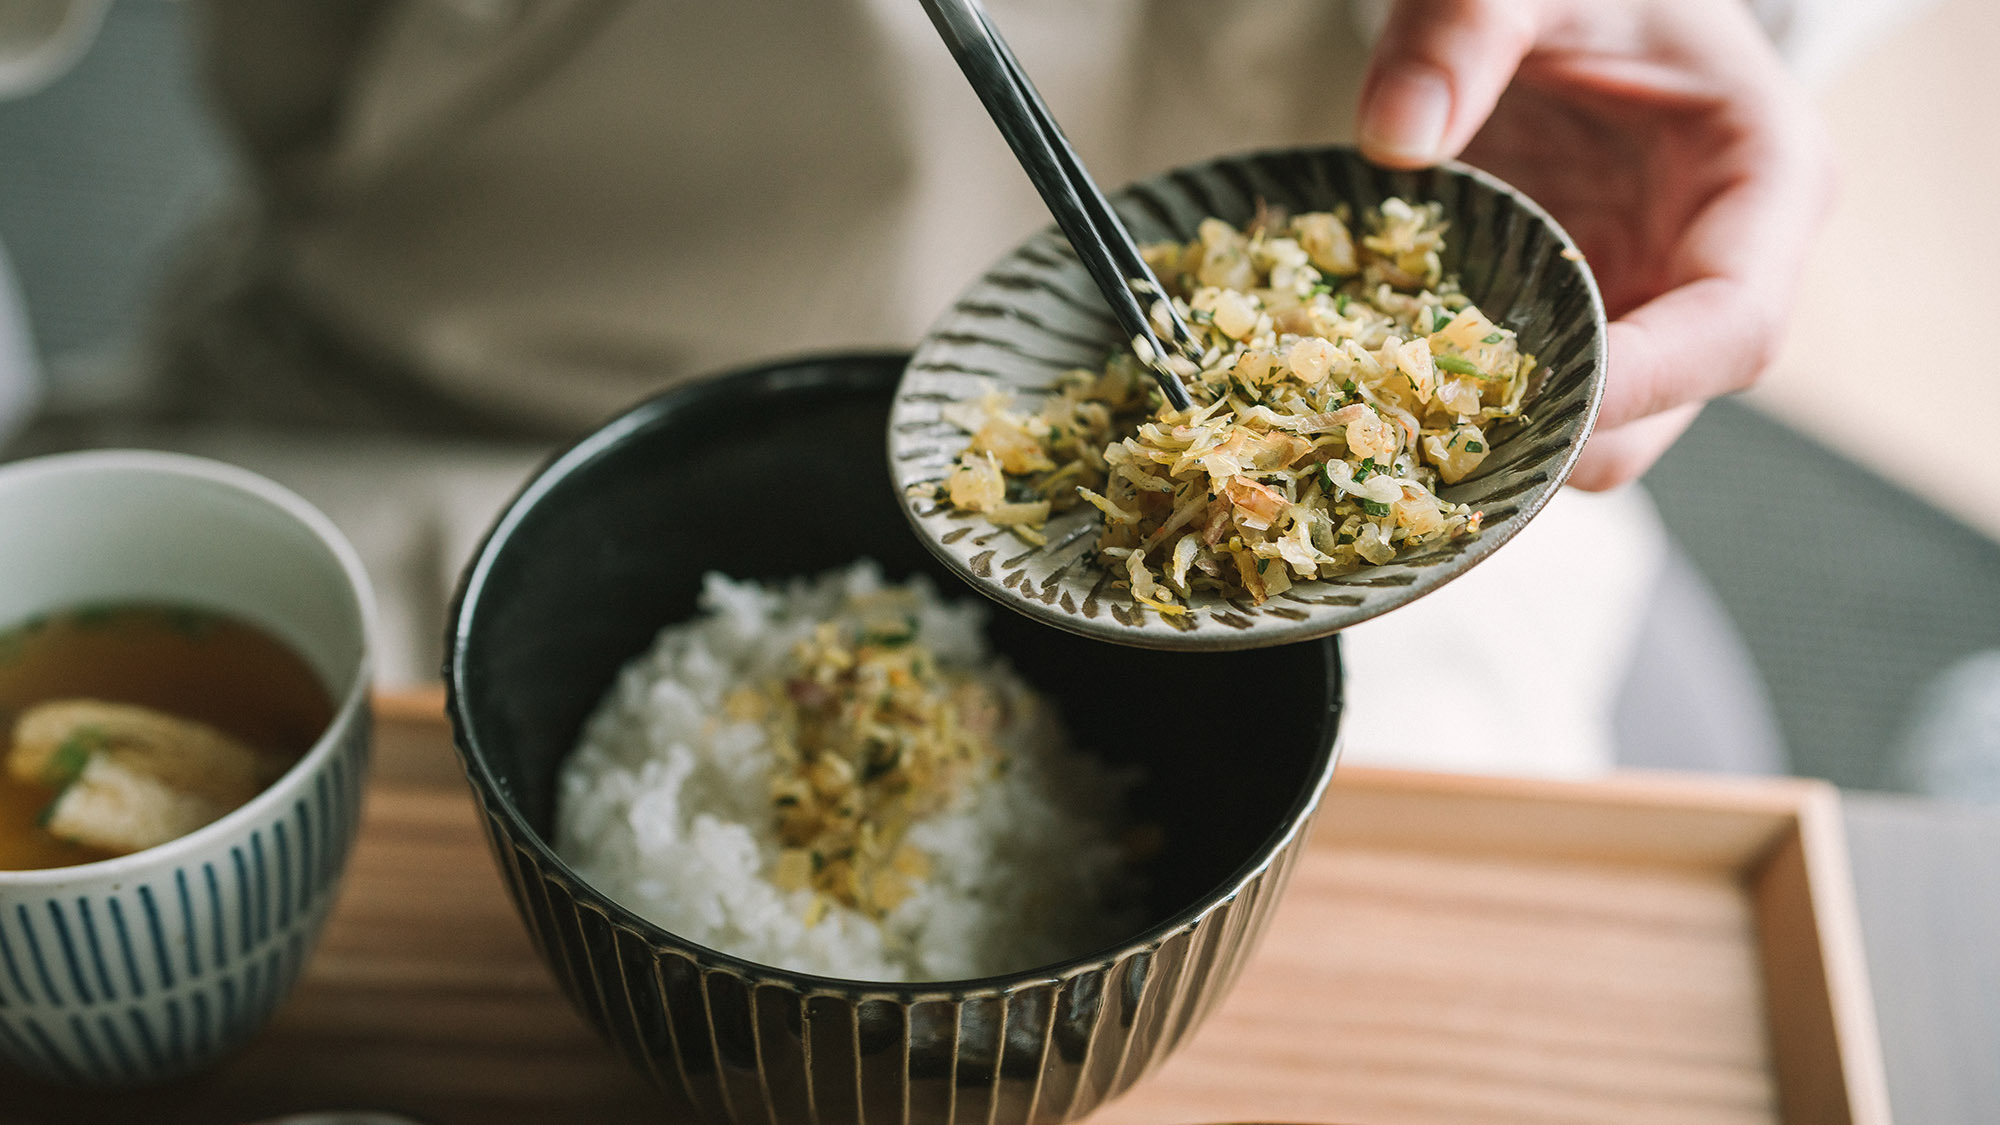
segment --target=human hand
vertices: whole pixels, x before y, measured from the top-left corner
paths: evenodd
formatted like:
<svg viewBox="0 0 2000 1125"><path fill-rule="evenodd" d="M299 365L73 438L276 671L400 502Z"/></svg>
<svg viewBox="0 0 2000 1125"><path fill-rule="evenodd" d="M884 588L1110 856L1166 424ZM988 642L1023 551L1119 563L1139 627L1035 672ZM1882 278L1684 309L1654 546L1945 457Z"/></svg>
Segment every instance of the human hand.
<svg viewBox="0 0 2000 1125"><path fill-rule="evenodd" d="M1831 201L1832 161L1823 126L1741 0L1397 0L1376 46L1362 92L1359 127L1363 154L1392 167L1419 167L1458 155L1519 187L1549 210L1572 234L1596 274L1610 317L1610 369L1598 424L1570 481L1584 489L1608 489L1639 476L1676 440L1710 397L1749 387L1775 356L1804 257Z"/></svg>

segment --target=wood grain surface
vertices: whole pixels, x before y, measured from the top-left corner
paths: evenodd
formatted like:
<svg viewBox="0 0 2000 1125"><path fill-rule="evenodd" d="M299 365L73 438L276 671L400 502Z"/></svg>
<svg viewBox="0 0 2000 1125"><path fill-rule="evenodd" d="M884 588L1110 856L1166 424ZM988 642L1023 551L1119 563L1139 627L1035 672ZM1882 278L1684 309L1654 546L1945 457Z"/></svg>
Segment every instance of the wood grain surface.
<svg viewBox="0 0 2000 1125"><path fill-rule="evenodd" d="M1343 769L1283 907L1237 988L1190 1044L1093 1121L1108 1123L1239 1121L1448 1122L1761 1122L1777 1120L1781 1101L1757 930L1761 871L1795 829L1800 783L1737 784L1640 779L1569 785ZM300 988L251 1047L216 1071L160 1089L122 1093L63 1090L0 1074L0 1119L9 1122L246 1122L316 1108L386 1108L433 1122L659 1121L661 1103L586 1029L535 957L491 864L442 724L426 698L384 706L377 771L342 901ZM1813 1056L1821 1075L1810 1097L1840 1101L1845 1061L1811 1036L1787 1049ZM1827 1011L1822 977L1794 970L1770 1006Z"/></svg>

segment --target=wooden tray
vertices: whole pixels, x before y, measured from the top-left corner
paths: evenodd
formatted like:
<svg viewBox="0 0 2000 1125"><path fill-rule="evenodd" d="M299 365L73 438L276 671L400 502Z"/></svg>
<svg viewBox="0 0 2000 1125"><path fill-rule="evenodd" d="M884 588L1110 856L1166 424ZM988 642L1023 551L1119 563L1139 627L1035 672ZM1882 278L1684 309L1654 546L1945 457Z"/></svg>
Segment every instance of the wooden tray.
<svg viewBox="0 0 2000 1125"><path fill-rule="evenodd" d="M1591 783L1533 782L1343 768L1286 900L1236 989L1189 1045L1092 1121L1110 1124L1212 1121L1886 1123L1889 1117L1834 790L1820 783L1632 776ZM433 1122L656 1121L657 1101L573 1013L532 951L482 843L435 695L383 698L376 775L344 896L299 990L247 1051L212 1073L163 1088L125 1095L58 1089L0 1075L0 1121L242 1122L315 1108L389 1108Z"/></svg>

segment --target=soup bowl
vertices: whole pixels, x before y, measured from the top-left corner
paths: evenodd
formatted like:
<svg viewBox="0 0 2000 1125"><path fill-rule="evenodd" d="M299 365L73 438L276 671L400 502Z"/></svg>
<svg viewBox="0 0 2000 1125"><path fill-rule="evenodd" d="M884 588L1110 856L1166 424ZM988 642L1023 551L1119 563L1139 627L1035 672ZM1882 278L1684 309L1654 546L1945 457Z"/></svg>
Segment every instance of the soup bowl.
<svg viewBox="0 0 2000 1125"><path fill-rule="evenodd" d="M372 603L367 580L351 547L326 518L294 494L243 469L192 457L137 450L55 455L0 468L0 628L79 606L146 602L210 610L260 627L304 659L333 701L333 719L300 761L245 805L185 836L132 854L68 867L0 871L0 1059L45 1079L79 1084L130 1085L169 1078L204 1067L247 1041L285 997L311 952L337 893L358 815L369 750L367 623Z"/></svg>
<svg viewBox="0 0 2000 1125"><path fill-rule="evenodd" d="M1060 962L985 979L896 984L827 978L754 963L657 927L587 883L550 846L557 772L622 665L647 648L660 627L692 617L705 571L766 580L819 573L871 556L892 577L929 573L949 595L967 596L910 532L889 479L883 435L903 355L810 359L740 372L647 401L554 459L503 513L464 576L453 615L446 672L453 732L501 870L536 946L571 1000L622 1056L651 1077L677 1109L719 1121L1064 1121L1081 1117L1131 1084L1188 1036L1228 987L1272 914L1334 765L1342 697L1335 641L1227 654L1167 654L1118 648L995 612L987 629L994 648L1061 710L1079 745L1145 774L1130 799L1137 817L1163 826L1165 845L1145 868L1147 921L1119 941Z"/></svg>

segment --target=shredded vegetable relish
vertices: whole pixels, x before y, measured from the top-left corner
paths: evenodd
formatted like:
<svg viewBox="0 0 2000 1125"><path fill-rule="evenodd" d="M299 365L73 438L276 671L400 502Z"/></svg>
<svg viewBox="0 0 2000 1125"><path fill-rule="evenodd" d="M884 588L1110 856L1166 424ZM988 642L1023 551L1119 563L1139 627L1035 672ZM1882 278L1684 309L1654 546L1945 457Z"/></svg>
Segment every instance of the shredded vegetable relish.
<svg viewBox="0 0 2000 1125"><path fill-rule="evenodd" d="M771 783L771 798L783 847L772 881L785 890L812 888L817 912L833 901L879 919L898 905L929 872L928 857L903 839L910 824L950 805L975 778L1005 764L993 738L1007 708L996 693L967 671L945 667L919 638L913 593L893 588L849 600L839 620L822 624L792 651L789 674L766 684L738 689L724 702L732 717L761 724L779 762Z"/></svg>
<svg viewBox="0 0 2000 1125"><path fill-rule="evenodd" d="M1105 514L1097 549L1100 564L1122 576L1135 602L1166 614L1183 613L1196 590L1261 602L1297 583L1385 563L1407 548L1477 535L1482 513L1440 499L1436 489L1471 475L1489 453L1489 427L1518 415L1535 361L1442 274L1443 208L1391 199L1366 217L1358 240L1345 210L1287 216L1266 207L1243 231L1213 217L1200 223L1195 241L1147 246L1143 253L1204 350L1198 371L1183 377L1194 403L1187 412L1167 409L1138 357L1120 352L1099 371L1070 371L1033 415L1012 411L1003 395L946 414L973 438L937 494L1038 546L1049 516L1087 501Z"/></svg>

